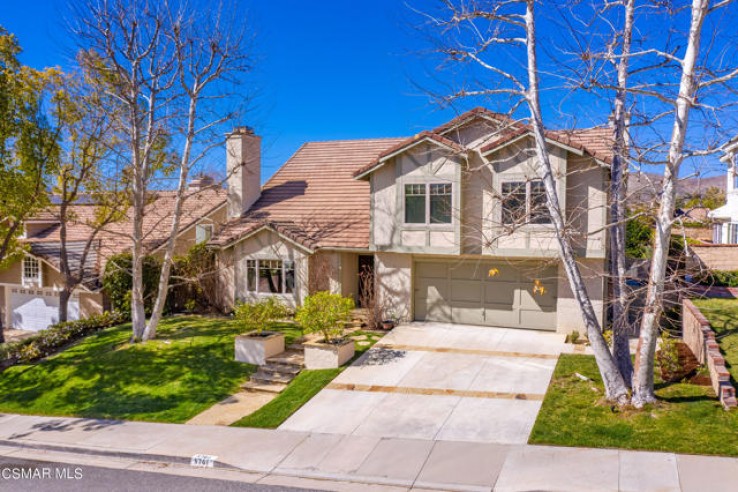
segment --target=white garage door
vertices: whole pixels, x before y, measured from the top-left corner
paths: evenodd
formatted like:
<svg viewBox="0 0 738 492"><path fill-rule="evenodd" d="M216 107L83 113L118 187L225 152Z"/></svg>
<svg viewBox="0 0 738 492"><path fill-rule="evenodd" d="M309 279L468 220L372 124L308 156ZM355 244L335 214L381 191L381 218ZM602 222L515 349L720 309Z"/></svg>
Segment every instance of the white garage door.
<svg viewBox="0 0 738 492"><path fill-rule="evenodd" d="M540 262L520 262L460 261L420 261L415 263L415 320L436 321L489 326L556 330L557 268Z"/></svg>
<svg viewBox="0 0 738 492"><path fill-rule="evenodd" d="M13 289L10 293L11 319L12 328L18 329L36 331L45 329L49 326L58 322L59 297L56 291L44 289ZM69 321L79 319L79 303L77 295L69 300L68 317Z"/></svg>

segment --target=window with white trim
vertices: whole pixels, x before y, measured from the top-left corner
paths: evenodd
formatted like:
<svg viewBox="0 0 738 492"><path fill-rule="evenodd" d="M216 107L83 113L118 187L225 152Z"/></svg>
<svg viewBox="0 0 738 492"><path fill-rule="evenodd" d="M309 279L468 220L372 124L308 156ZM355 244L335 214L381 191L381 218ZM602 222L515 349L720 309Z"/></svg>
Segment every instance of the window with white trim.
<svg viewBox="0 0 738 492"><path fill-rule="evenodd" d="M451 183L422 183L420 184L404 184L404 222L408 224L452 224L453 187Z"/></svg>
<svg viewBox="0 0 738 492"><path fill-rule="evenodd" d="M551 224L551 219L547 207L547 198L543 181L508 181L501 184L502 205L502 224L507 226L520 225L525 223L538 224Z"/></svg>
<svg viewBox="0 0 738 492"><path fill-rule="evenodd" d="M728 226L728 237L726 243L729 244L738 244L738 223L729 223Z"/></svg>
<svg viewBox="0 0 738 492"><path fill-rule="evenodd" d="M257 260L246 260L246 290L249 292L265 294L286 294L293 293L295 288L295 266L293 261L259 259Z"/></svg>
<svg viewBox="0 0 738 492"><path fill-rule="evenodd" d="M42 286L42 271L39 259L27 256L23 258L22 271L22 284L25 286L31 285Z"/></svg>

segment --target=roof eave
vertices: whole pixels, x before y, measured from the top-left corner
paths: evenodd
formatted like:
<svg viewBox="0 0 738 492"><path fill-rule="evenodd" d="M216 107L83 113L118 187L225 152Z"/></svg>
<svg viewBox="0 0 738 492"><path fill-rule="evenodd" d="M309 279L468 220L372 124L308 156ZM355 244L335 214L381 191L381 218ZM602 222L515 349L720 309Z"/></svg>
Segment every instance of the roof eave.
<svg viewBox="0 0 738 492"><path fill-rule="evenodd" d="M398 149L388 154L377 159L376 163L366 170L354 176L354 179L360 180L365 178L375 171L383 166L389 160L408 151L422 143L431 143L463 157L466 156L466 151L457 149L454 148L429 136L424 136L424 137L417 139Z"/></svg>

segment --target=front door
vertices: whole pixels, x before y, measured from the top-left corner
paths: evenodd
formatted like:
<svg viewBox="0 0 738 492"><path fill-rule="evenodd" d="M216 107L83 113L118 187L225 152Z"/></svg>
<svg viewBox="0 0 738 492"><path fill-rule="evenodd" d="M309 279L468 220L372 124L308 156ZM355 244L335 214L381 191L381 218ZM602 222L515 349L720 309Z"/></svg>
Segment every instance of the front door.
<svg viewBox="0 0 738 492"><path fill-rule="evenodd" d="M374 294L374 255L358 255L358 303L359 307L364 307L373 300Z"/></svg>

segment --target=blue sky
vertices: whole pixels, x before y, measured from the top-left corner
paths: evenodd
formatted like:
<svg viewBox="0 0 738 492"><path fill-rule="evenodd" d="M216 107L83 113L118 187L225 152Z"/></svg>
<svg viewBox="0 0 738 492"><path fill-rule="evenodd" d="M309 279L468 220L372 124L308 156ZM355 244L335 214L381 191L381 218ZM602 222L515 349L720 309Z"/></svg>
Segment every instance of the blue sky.
<svg viewBox="0 0 738 492"><path fill-rule="evenodd" d="M420 22L401 0L376 0L371 2L272 0L246 2L259 60L250 86L258 92L254 110L243 123L254 127L264 138L263 156L264 178L269 177L304 141L410 135L442 123L457 114L451 109L440 110L418 86L433 86L432 63L422 61L421 53L428 48L427 42L414 28ZM5 0L0 15L0 25L17 35L24 50L21 61L32 66L67 65L71 53L62 19L64 2L59 0L36 0L32 4L16 0ZM609 109L605 102L580 98L567 101L567 115L575 114L579 124L587 126L605 123ZM550 46L560 42L555 26L544 26L540 34L542 46ZM561 99L554 94L545 94L544 112L549 115L559 115ZM470 101L462 110L474 106Z"/></svg>

